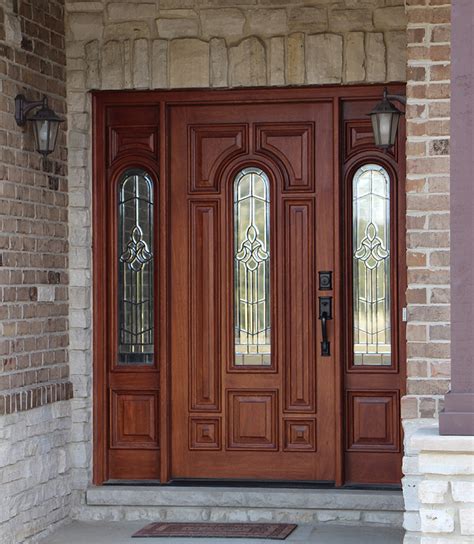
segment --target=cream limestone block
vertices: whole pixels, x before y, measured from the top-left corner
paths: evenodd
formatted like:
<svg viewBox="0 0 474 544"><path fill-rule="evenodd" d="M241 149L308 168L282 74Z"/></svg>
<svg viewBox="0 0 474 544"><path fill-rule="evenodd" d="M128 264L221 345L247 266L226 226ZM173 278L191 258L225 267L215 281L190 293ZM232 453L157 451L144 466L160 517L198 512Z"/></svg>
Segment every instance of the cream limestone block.
<svg viewBox="0 0 474 544"><path fill-rule="evenodd" d="M274 37L269 40L269 52L268 75L269 85L285 85L285 56L284 37Z"/></svg>
<svg viewBox="0 0 474 544"><path fill-rule="evenodd" d="M139 39L134 41L133 56L133 64L132 68L133 78L133 84L134 88L150 88L150 72L149 49L149 42L145 39Z"/></svg>
<svg viewBox="0 0 474 544"><path fill-rule="evenodd" d="M421 531L427 533L452 533L454 530L454 509L452 508L428 509L420 508L421 527Z"/></svg>
<svg viewBox="0 0 474 544"><path fill-rule="evenodd" d="M123 63L122 44L117 41L110 41L104 44L102 54L102 88L107 89L120 89L123 84Z"/></svg>
<svg viewBox="0 0 474 544"><path fill-rule="evenodd" d="M364 36L364 32L351 32L345 36L344 57L344 81L347 83L361 82L365 80L365 57Z"/></svg>
<svg viewBox="0 0 474 544"><path fill-rule="evenodd" d="M85 54L87 67L86 76L86 85L88 89L96 89L100 88L100 80L99 57L99 44L98 40L93 40L95 41L90 42L85 45Z"/></svg>
<svg viewBox="0 0 474 544"><path fill-rule="evenodd" d="M386 79L386 63L385 59L386 55L386 51L383 34L381 33L367 33L365 37L366 43L365 42L366 60L366 78L367 82L384 82Z"/></svg>
<svg viewBox="0 0 474 544"><path fill-rule="evenodd" d="M225 8L221 9L205 9L200 12L200 16L202 28L202 33L204 37L224 37L229 40L242 38L244 32L245 16L241 10L234 8Z"/></svg>
<svg viewBox="0 0 474 544"><path fill-rule="evenodd" d="M250 33L263 36L270 36L286 34L288 26L287 21L287 14L285 9L260 9L249 11L248 16L248 25Z"/></svg>
<svg viewBox="0 0 474 544"><path fill-rule="evenodd" d="M294 84L296 85L305 83L305 35L302 33L293 33L288 36L287 41L286 75L287 84Z"/></svg>
<svg viewBox="0 0 474 544"><path fill-rule="evenodd" d="M474 502L474 481L451 481L451 491L454 502Z"/></svg>
<svg viewBox="0 0 474 544"><path fill-rule="evenodd" d="M237 45L229 49L229 59L230 81L231 86L254 86L266 85L266 65L265 48L261 41L255 37L251 37L244 40Z"/></svg>
<svg viewBox="0 0 474 544"><path fill-rule="evenodd" d="M113 39L121 40L129 38L127 39L150 38L150 29L148 23L144 21L132 21L124 23L119 23L106 25L104 32L104 40L107 41Z"/></svg>
<svg viewBox="0 0 474 544"><path fill-rule="evenodd" d="M328 27L328 17L326 9L312 6L303 6L301 7L296 7L291 9L289 13L289 19L288 23L290 31L319 32L327 31Z"/></svg>
<svg viewBox="0 0 474 544"><path fill-rule="evenodd" d="M178 18L161 18L156 20L157 29L159 37L171 39L182 37L197 37L199 32L198 27L198 19Z"/></svg>
<svg viewBox="0 0 474 544"><path fill-rule="evenodd" d="M152 88L166 88L168 85L168 40L154 40L152 46L152 57L151 61L152 67Z"/></svg>
<svg viewBox="0 0 474 544"><path fill-rule="evenodd" d="M385 32L385 39L387 50L387 81L406 81L407 53L407 40L405 31Z"/></svg>
<svg viewBox="0 0 474 544"><path fill-rule="evenodd" d="M336 83L340 83L342 79L343 47L342 36L334 34L315 34L306 37L306 54L305 54L307 81L311 84Z"/></svg>
<svg viewBox="0 0 474 544"><path fill-rule="evenodd" d="M368 31L373 30L372 17L372 10L368 9L336 9L329 12L329 30L336 32L363 31Z"/></svg>
<svg viewBox="0 0 474 544"><path fill-rule="evenodd" d="M97 13L71 13L67 18L67 26L69 30L69 38L75 41L91 41L97 39L101 39L103 31L103 24L102 15Z"/></svg>
<svg viewBox="0 0 474 544"><path fill-rule="evenodd" d="M407 19L405 9L403 6L398 7L387 7L374 10L374 24L377 30L383 30L406 29L407 25Z"/></svg>
<svg viewBox="0 0 474 544"><path fill-rule="evenodd" d="M211 87L224 87L228 85L228 58L225 40L220 38L213 38L210 42L210 69Z"/></svg>
<svg viewBox="0 0 474 544"><path fill-rule="evenodd" d="M170 87L209 87L209 43L200 40L189 38L184 38L171 41L170 46Z"/></svg>
<svg viewBox="0 0 474 544"><path fill-rule="evenodd" d="M71 2L66 2L66 11L71 12L99 12L103 11L105 4L99 1L75 1Z"/></svg>
<svg viewBox="0 0 474 544"><path fill-rule="evenodd" d="M156 14L158 2L137 3L135 2L113 2L108 4L107 11L108 18L111 22L120 21L132 21L138 19L146 19L153 18Z"/></svg>
<svg viewBox="0 0 474 544"><path fill-rule="evenodd" d="M438 480L425 480L420 483L418 491L418 494L421 502L425 504L437 504L445 502L445 497L448 490L448 481Z"/></svg>
<svg viewBox="0 0 474 544"><path fill-rule="evenodd" d="M474 535L474 508L461 508L459 511L460 522L461 534L464 535Z"/></svg>

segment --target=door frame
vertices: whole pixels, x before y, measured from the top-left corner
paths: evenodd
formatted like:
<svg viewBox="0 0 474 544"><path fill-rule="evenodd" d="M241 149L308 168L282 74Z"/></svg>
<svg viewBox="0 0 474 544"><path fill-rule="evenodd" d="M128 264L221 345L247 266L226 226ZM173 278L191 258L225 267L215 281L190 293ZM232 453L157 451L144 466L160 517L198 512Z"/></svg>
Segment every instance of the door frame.
<svg viewBox="0 0 474 544"><path fill-rule="evenodd" d="M339 362L335 370L336 442L335 446L336 472L335 486L344 486L345 434L344 370L348 359L346 335L342 320L347 294L342 277L347 249L344 245L346 226L345 202L342 148L344 133L342 105L344 101L371 100L375 102L380 100L385 85L328 86L283 88L270 88L171 90L143 91L92 91L92 232L93 264L92 269L93 309L93 484L100 485L107 481L107 448L109 432L106 367L108 344L105 301L106 286L106 258L104 248L108 227L101 205L105 200L105 182L107 175L108 136L106 125L108 111L110 107L155 106L159 113L159 133L157 151L159 181L158 192L159 231L161 240L158 261L160 275L155 304L155 314L158 320L157 335L159 339L157 355L160 361L159 439L160 447L160 483L169 482L171 472L170 407L170 305L167 287L169 281L168 256L170 250L169 233L169 150L168 110L172 105L187 104L278 103L332 101L333 110L334 212L335 246L334 294L337 305L335 311L341 318L334 321L334 337L338 339L334 344L334 360ZM403 148L403 172L399 175L398 242L399 256L403 256L397 272L402 275L401 284L406 285L405 248L405 213L404 152ZM399 326L398 348L401 380L400 397L404 394L406 385L405 327ZM390 94L405 94L406 83L388 84ZM400 446L400 463L403 450ZM401 299L399 309L405 304ZM144 157L140 162L147 164Z"/></svg>

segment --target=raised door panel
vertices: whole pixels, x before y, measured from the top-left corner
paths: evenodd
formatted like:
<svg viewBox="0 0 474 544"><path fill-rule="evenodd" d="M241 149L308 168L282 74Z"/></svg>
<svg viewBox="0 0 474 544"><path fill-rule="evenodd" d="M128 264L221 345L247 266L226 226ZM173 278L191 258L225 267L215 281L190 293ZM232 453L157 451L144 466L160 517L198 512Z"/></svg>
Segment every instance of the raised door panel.
<svg viewBox="0 0 474 544"><path fill-rule="evenodd" d="M315 132L314 123L294 123L256 124L256 151L278 159L283 166L283 170L286 174L284 191L314 191L314 165L313 152L315 144Z"/></svg>
<svg viewBox="0 0 474 544"><path fill-rule="evenodd" d="M190 155L189 168L190 192L220 192L220 178L217 171L223 162L246 151L247 147L247 125L227 125L205 125L191 126L189 130L189 141Z"/></svg>
<svg viewBox="0 0 474 544"><path fill-rule="evenodd" d="M219 271L219 201L201 202L191 201L189 212L189 227L190 231L189 260L190 317L189 321L190 333L190 368L191 394L190 405L191 411L220 411L220 370L221 358L220 354Z"/></svg>
<svg viewBox="0 0 474 544"><path fill-rule="evenodd" d="M285 412L316 412L316 369L314 333L316 324L314 317L315 310L314 293L315 259L314 236L315 231L314 202L309 200L285 200L284 205L284 226L285 240L284 263L285 300L283 322L285 336Z"/></svg>
<svg viewBox="0 0 474 544"><path fill-rule="evenodd" d="M150 448L155 450L158 446L158 426L157 422L158 400L158 394L153 392L123 391L111 391L112 420L111 429L111 448L144 449Z"/></svg>
<svg viewBox="0 0 474 544"><path fill-rule="evenodd" d="M348 450L377 451L395 451L399 450L398 415L398 392L370 391L348 391L348 446Z"/></svg>
<svg viewBox="0 0 474 544"><path fill-rule="evenodd" d="M228 449L265 450L278 450L277 425L277 391L241 391L228 391Z"/></svg>

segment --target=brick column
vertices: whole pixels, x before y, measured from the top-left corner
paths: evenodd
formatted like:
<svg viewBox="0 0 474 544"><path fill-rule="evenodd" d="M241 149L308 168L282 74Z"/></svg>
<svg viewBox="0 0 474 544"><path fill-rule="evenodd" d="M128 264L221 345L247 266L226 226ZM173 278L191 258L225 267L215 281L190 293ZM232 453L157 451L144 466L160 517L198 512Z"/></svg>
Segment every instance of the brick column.
<svg viewBox="0 0 474 544"><path fill-rule="evenodd" d="M451 389L445 398L445 409L440 415L440 435L474 435L474 59L474 40L473 36L474 18L474 2L470 0L452 0L452 44L451 141L451 290L452 295L451 312L451 340L452 344Z"/></svg>

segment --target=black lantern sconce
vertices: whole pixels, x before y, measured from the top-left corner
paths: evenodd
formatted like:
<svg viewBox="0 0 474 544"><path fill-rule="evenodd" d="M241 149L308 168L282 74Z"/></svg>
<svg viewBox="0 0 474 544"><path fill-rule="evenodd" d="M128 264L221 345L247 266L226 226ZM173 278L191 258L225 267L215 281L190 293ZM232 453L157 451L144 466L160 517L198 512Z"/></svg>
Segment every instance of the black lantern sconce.
<svg viewBox="0 0 474 544"><path fill-rule="evenodd" d="M376 147L380 148L386 151L395 144L399 120L403 112L394 105L390 100L395 100L405 105L407 100L404 96L396 95L389 95L387 88L385 88L382 101L374 107L370 114L375 142Z"/></svg>
<svg viewBox="0 0 474 544"><path fill-rule="evenodd" d="M15 118L18 125L23 126L29 121L33 122L36 145L36 150L45 157L54 151L58 133L59 124L64 121L52 110L48 106L47 98L45 95L41 101L29 101L22 95L20 94L15 97ZM33 115L28 118L27 114L35 108L41 108Z"/></svg>

